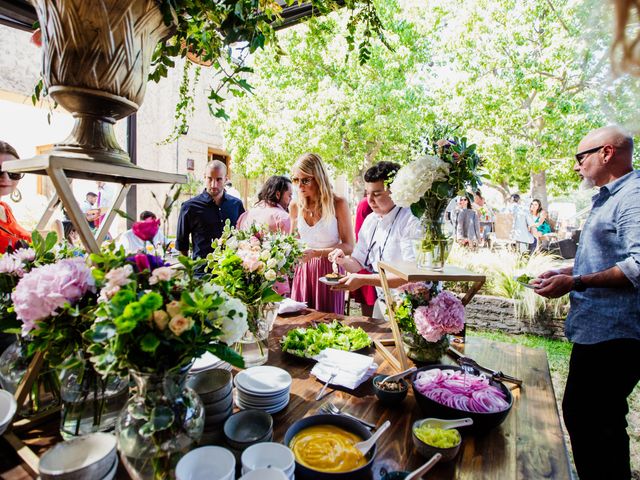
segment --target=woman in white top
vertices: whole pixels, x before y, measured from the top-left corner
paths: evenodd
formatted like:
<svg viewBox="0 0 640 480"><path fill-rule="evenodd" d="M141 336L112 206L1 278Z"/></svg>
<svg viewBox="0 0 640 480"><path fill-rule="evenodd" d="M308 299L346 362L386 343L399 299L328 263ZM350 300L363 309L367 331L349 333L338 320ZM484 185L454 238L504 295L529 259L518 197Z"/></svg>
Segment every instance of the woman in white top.
<svg viewBox="0 0 640 480"><path fill-rule="evenodd" d="M164 248L166 243L166 239L160 228L160 221L153 212L147 211L143 211L140 215L140 221L133 224L132 229L126 231L118 238L116 244L124 247L125 251L129 253L138 253L140 252L147 253L147 248L154 252L157 246Z"/></svg>
<svg viewBox="0 0 640 480"><path fill-rule="evenodd" d="M401 166L392 162L380 162L365 172L365 190L368 202L373 211L365 220L360 231L357 243L351 255L339 248L330 253L329 258L344 268L350 274L332 288L344 290L354 290L364 285L376 286L379 301L383 298L380 278L377 267L379 261L394 263L398 261L415 261L415 256L413 248L416 240L420 240L424 235L420 220L413 215L410 209L396 206L387 187ZM407 282L388 273L389 284L393 289ZM372 317L382 319L382 311L378 301ZM358 273L364 268L372 274Z"/></svg>
<svg viewBox="0 0 640 480"><path fill-rule="evenodd" d="M320 157L312 153L306 153L298 159L292 168L292 182L297 190L297 201L290 204L291 231L296 232L307 246L301 264L296 268L290 297L297 301L305 301L309 307L324 312L340 314L344 313L344 292L333 291L326 285L319 282L319 278L332 272L332 265L327 257L329 253L338 248L350 254L354 245L354 235L347 201L333 193L326 169Z"/></svg>

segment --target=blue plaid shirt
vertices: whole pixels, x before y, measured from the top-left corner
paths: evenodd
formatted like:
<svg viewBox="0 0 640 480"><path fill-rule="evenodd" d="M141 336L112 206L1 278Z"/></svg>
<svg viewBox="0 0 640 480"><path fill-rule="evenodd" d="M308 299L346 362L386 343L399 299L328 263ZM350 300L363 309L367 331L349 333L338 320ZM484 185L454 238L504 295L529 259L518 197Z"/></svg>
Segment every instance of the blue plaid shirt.
<svg viewBox="0 0 640 480"><path fill-rule="evenodd" d="M583 292L571 292L570 296L571 308L565 324L566 336L571 342L582 344L592 344L620 338L640 339L640 172L635 170L602 187L599 193L592 198L593 206L582 231L573 269L573 275L583 275L602 271L617 265L631 282L631 286L620 288L589 288Z"/></svg>

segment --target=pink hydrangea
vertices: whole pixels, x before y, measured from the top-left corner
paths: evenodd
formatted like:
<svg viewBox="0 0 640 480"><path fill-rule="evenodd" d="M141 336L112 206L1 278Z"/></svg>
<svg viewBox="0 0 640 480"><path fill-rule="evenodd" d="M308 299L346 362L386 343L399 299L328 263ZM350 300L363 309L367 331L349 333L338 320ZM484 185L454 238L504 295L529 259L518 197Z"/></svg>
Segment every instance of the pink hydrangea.
<svg viewBox="0 0 640 480"><path fill-rule="evenodd" d="M84 296L87 291L94 291L95 283L90 270L83 258L76 258L64 259L54 264L47 265L34 269L21 279L12 295L16 315L23 323L23 335L36 327L36 322L57 314L59 309L66 303L74 304Z"/></svg>
<svg viewBox="0 0 640 480"><path fill-rule="evenodd" d="M434 298L428 306L422 306L417 308L414 313L414 319L417 330L424 339L431 342L439 341L444 334L457 333L462 330L464 323L464 307L461 301L452 293L445 291Z"/></svg>

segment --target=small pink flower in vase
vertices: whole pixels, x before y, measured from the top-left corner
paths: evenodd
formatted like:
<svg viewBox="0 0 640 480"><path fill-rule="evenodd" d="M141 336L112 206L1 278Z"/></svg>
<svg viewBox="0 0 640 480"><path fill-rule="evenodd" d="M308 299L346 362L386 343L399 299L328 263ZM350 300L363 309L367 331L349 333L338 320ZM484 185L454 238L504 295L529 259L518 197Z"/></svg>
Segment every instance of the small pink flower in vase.
<svg viewBox="0 0 640 480"><path fill-rule="evenodd" d="M461 301L452 293L444 291L431 300L428 306L423 306L419 307L415 310L414 317L416 329L425 340L432 342L437 342L446 334L453 334L458 333L464 328L464 307Z"/></svg>

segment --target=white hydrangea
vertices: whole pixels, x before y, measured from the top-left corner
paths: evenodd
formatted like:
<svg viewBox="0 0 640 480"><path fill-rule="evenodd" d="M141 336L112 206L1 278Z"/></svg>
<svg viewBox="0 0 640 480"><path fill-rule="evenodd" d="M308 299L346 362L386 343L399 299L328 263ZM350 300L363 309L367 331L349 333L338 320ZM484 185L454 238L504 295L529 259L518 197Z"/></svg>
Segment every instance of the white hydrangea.
<svg viewBox="0 0 640 480"><path fill-rule="evenodd" d="M221 306L218 313L222 319L220 327L223 333L219 339L228 345L231 345L239 341L249 328L247 320L247 311L245 305L239 300L230 296Z"/></svg>
<svg viewBox="0 0 640 480"><path fill-rule="evenodd" d="M440 181L446 179L449 172L449 165L438 157L430 155L424 155L401 168L397 173L390 187L391 195L394 203L402 207L409 207L413 204L419 201L422 196L430 189L435 181Z"/></svg>

